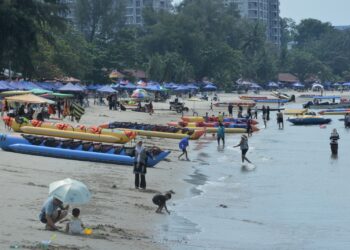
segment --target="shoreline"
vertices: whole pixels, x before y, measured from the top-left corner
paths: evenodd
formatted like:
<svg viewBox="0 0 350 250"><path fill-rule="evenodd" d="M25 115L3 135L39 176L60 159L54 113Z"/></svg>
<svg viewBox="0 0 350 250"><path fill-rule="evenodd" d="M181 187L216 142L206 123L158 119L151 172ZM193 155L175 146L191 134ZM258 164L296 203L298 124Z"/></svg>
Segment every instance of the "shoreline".
<svg viewBox="0 0 350 250"><path fill-rule="evenodd" d="M118 249L170 249L176 246L179 239L172 237L166 241L164 230L169 227L169 223L176 223L175 226L183 226L183 232L190 233L189 229L196 233L197 228L191 221L177 214L177 206L190 195L194 195L201 190L193 190L205 180L205 176L200 176L200 164L207 164L200 159L201 150L209 143L214 143L210 134L198 141L190 141L189 155L191 162L176 160L179 153L178 144L179 140L141 137L146 145L155 145L172 151L169 157L169 161L164 161L157 165L155 169L149 169L146 177L148 190L144 191L134 189L132 167L98 163L85 162L19 154L1 151L0 178L3 187L0 193L5 202L0 205L0 210L4 215L0 237L0 248L5 249L14 244L35 248L37 243L57 235L52 245L64 250L81 249L106 249L118 247ZM91 226L96 234L91 237L72 236L61 233L54 233L43 230L44 225L39 222L38 215L42 205L47 197L49 183L69 177L74 178L87 184L92 193L92 200L88 205L78 206L81 210L82 220L87 226ZM79 124L94 125L116 121L127 121L143 123L162 124L172 121L178 121L181 115L171 111L159 111L152 115L130 111L125 112L115 111L109 111L107 106L95 106L91 105ZM168 204L171 215L160 215L155 213L156 207L151 200L155 193L168 191L172 190L176 193ZM201 116L209 109L210 101L203 101L195 104ZM221 101L237 99L239 95L235 94L219 94ZM168 108L168 103L154 103L155 107L163 109ZM210 113L216 114L220 111L226 113L227 108L215 108ZM4 126L0 126L0 132L8 133ZM269 95L269 92L263 92L259 95ZM305 101L299 98L297 104ZM203 178L199 181L196 174ZM188 106L192 107L192 103L188 102ZM236 138L235 134L228 138ZM289 92L297 95L302 93ZM347 92L342 96L348 96ZM64 122L69 122L67 118Z"/></svg>

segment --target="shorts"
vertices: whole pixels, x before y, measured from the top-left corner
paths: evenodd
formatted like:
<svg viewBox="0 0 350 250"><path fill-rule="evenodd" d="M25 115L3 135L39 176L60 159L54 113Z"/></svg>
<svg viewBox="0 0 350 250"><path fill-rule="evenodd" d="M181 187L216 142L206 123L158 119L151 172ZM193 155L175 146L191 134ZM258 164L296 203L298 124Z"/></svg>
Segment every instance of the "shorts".
<svg viewBox="0 0 350 250"><path fill-rule="evenodd" d="M241 152L242 150L242 155L246 155L246 154L248 150L249 149L242 149Z"/></svg>
<svg viewBox="0 0 350 250"><path fill-rule="evenodd" d="M183 151L181 152L186 153L187 152L186 148L181 150Z"/></svg>

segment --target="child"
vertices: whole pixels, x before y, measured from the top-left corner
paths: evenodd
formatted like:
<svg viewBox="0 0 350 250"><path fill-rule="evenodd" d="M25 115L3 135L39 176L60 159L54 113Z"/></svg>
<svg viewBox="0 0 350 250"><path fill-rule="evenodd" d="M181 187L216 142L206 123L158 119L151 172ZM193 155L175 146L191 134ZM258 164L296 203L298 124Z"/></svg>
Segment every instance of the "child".
<svg viewBox="0 0 350 250"><path fill-rule="evenodd" d="M70 234L82 234L84 229L84 226L81 220L79 219L80 211L78 208L74 208L72 211L72 216L66 226L66 232Z"/></svg>
<svg viewBox="0 0 350 250"><path fill-rule="evenodd" d="M158 207L156 211L156 213L162 213L162 212L163 206L169 215L170 213L167 208L166 203L167 200L171 199L171 194L172 193L168 192L164 194L166 195L159 194L155 195L152 200L155 205L158 205Z"/></svg>

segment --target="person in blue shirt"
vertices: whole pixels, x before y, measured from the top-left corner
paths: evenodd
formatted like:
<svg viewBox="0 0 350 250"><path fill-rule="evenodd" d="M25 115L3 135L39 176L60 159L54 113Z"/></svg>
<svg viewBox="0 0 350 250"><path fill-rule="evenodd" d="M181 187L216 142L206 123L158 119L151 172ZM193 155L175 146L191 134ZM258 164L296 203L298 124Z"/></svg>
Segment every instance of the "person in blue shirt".
<svg viewBox="0 0 350 250"><path fill-rule="evenodd" d="M63 205L62 201L57 198L53 197L49 197L44 203L40 213L39 218L42 223L46 224L46 230L50 230L54 231L59 229L55 225L55 223L61 220L65 217L67 216L67 211L69 207L70 206L63 207Z"/></svg>
<svg viewBox="0 0 350 250"><path fill-rule="evenodd" d="M180 157L183 156L185 154L187 162L188 161L189 161L187 150L187 148L189 145L189 139L190 138L186 137L182 139L179 144L179 148L182 150L182 154L180 155L179 155L178 159L182 158Z"/></svg>
<svg viewBox="0 0 350 250"><path fill-rule="evenodd" d="M224 125L220 122L218 127L217 130L217 138L218 146L220 146L220 140L222 140L223 144L224 147L225 145L225 129Z"/></svg>

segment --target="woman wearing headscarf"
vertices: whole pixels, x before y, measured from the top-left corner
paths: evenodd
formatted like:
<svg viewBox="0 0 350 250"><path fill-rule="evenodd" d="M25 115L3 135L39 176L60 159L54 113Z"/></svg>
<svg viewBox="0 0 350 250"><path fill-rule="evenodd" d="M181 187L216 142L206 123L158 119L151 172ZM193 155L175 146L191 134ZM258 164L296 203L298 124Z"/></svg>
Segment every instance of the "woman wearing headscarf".
<svg viewBox="0 0 350 250"><path fill-rule="evenodd" d="M143 147L142 142L143 141L139 141L136 146L135 148L134 155L134 169L133 171L135 175L135 187L136 189L140 188L142 189L146 189L146 181L145 177L147 170L147 161L148 155L147 150Z"/></svg>
<svg viewBox="0 0 350 250"><path fill-rule="evenodd" d="M241 151L241 155L242 161L243 164L245 160L250 163L251 163L249 159L246 157L246 153L247 153L249 149L248 142L248 137L246 135L242 135L241 138L241 140L239 144L233 147L240 147Z"/></svg>

